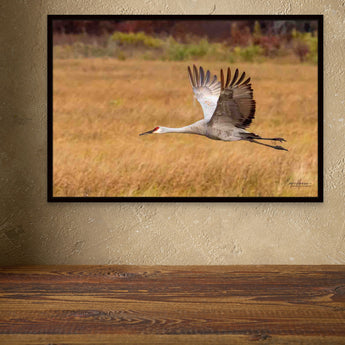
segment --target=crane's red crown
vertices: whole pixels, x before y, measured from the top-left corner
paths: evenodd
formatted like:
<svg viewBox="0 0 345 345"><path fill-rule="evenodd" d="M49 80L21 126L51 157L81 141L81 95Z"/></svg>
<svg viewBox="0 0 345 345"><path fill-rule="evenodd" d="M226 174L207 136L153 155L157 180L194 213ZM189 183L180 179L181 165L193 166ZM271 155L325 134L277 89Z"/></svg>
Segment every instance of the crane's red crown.
<svg viewBox="0 0 345 345"><path fill-rule="evenodd" d="M155 127L153 131L155 131L159 129L159 127Z"/></svg>

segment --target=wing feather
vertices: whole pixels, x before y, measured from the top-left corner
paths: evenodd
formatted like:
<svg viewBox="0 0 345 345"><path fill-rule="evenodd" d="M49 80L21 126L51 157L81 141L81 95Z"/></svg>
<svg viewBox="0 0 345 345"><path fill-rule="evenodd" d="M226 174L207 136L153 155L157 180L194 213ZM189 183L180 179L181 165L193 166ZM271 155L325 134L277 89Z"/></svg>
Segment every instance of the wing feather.
<svg viewBox="0 0 345 345"><path fill-rule="evenodd" d="M199 81L199 77L197 69L195 65L193 65L194 77L196 82L196 86L198 87L200 86Z"/></svg>
<svg viewBox="0 0 345 345"><path fill-rule="evenodd" d="M251 78L249 77L245 82L244 80L243 84L248 84L250 82Z"/></svg>
<svg viewBox="0 0 345 345"><path fill-rule="evenodd" d="M209 84L210 76L210 71L208 70L206 74L205 81L205 86L208 82Z"/></svg>
<svg viewBox="0 0 345 345"><path fill-rule="evenodd" d="M200 82L200 86L204 86L204 71L202 67L199 68Z"/></svg>
<svg viewBox="0 0 345 345"><path fill-rule="evenodd" d="M221 91L223 91L225 87L224 80L224 74L222 68L220 73L221 79Z"/></svg>
<svg viewBox="0 0 345 345"><path fill-rule="evenodd" d="M218 99L220 94L221 88L220 82L217 80L217 76L214 75L213 79L211 81L211 75L209 70L207 70L206 75L204 69L200 65L199 71L194 64L192 70L188 65L188 71L189 79L191 83L195 96L200 104L203 110L205 120L209 121L213 114L217 106Z"/></svg>
<svg viewBox="0 0 345 345"><path fill-rule="evenodd" d="M236 83L236 85L239 85L243 80L245 76L245 72L244 71L239 79Z"/></svg>
<svg viewBox="0 0 345 345"><path fill-rule="evenodd" d="M188 73L189 77L192 87L195 87L196 86L195 83L193 76L193 75L189 66L188 67Z"/></svg>
<svg viewBox="0 0 345 345"><path fill-rule="evenodd" d="M251 124L255 114L255 101L253 98L253 91L250 83L250 78L242 82L245 77L245 72L243 72L238 80L237 80L239 73L238 69L236 69L235 73L230 85L227 85L232 73L228 70L226 83L224 85L224 77L223 70L221 70L221 83L222 89L217 104L217 106L208 124L209 127L224 129L227 127L235 127L245 129Z"/></svg>
<svg viewBox="0 0 345 345"><path fill-rule="evenodd" d="M225 85L226 88L229 84L231 79L231 71L229 67L227 70L227 77Z"/></svg>
<svg viewBox="0 0 345 345"><path fill-rule="evenodd" d="M210 82L209 86L213 86L213 84L216 84L218 82L219 83L217 79L217 77L215 74L214 77L212 81L213 82Z"/></svg>
<svg viewBox="0 0 345 345"><path fill-rule="evenodd" d="M238 75L239 74L238 69L236 69L233 79L230 85L231 86L233 86L235 83L237 79Z"/></svg>

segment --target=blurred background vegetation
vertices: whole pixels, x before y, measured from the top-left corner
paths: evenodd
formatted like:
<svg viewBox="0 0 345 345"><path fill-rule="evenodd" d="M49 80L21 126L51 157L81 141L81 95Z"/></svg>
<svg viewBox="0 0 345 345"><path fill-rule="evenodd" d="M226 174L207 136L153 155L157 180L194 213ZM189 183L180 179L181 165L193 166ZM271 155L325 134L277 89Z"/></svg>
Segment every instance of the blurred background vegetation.
<svg viewBox="0 0 345 345"><path fill-rule="evenodd" d="M172 61L181 61L194 59L212 61L243 62L251 62L276 61L280 63L300 63L317 64L317 21L279 21L275 20L257 21L243 21L169 20L116 20L112 21L74 20L54 20L53 25L54 58L67 59L71 58L100 57L108 57L120 60L134 59Z"/></svg>

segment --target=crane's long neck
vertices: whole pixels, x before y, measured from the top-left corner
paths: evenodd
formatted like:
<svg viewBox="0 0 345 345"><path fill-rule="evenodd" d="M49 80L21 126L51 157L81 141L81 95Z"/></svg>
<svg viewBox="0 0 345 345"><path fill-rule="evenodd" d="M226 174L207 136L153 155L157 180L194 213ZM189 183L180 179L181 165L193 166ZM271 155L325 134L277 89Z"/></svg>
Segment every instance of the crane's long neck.
<svg viewBox="0 0 345 345"><path fill-rule="evenodd" d="M188 125L184 127L176 128L164 127L160 127L161 131L162 129L161 133L192 133Z"/></svg>
<svg viewBox="0 0 345 345"><path fill-rule="evenodd" d="M190 125L178 128L160 127L160 132L158 133L181 133L194 134L205 135L206 133L206 127L203 119Z"/></svg>

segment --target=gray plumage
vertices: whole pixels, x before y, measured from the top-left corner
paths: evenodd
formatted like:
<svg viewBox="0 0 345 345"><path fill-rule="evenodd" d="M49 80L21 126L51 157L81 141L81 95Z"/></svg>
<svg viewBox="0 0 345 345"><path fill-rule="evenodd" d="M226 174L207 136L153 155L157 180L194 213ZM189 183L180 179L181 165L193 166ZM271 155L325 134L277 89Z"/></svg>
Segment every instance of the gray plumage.
<svg viewBox="0 0 345 345"><path fill-rule="evenodd" d="M201 66L198 70L194 64L192 70L188 65L188 75L195 96L203 109L204 119L187 126L180 128L157 127L150 131L142 133L141 135L155 133L159 134L166 133L186 133L202 135L214 140L231 141L245 140L280 150L287 150L283 147L270 145L259 142L256 140L271 140L283 142L284 138L265 138L245 130L251 123L254 118L255 112L255 101L253 98L253 90L250 83L250 78L245 79L245 71L240 76L237 68L232 78L230 68L227 69L226 79L221 68L219 82L215 74L212 79L210 71L205 72Z"/></svg>

